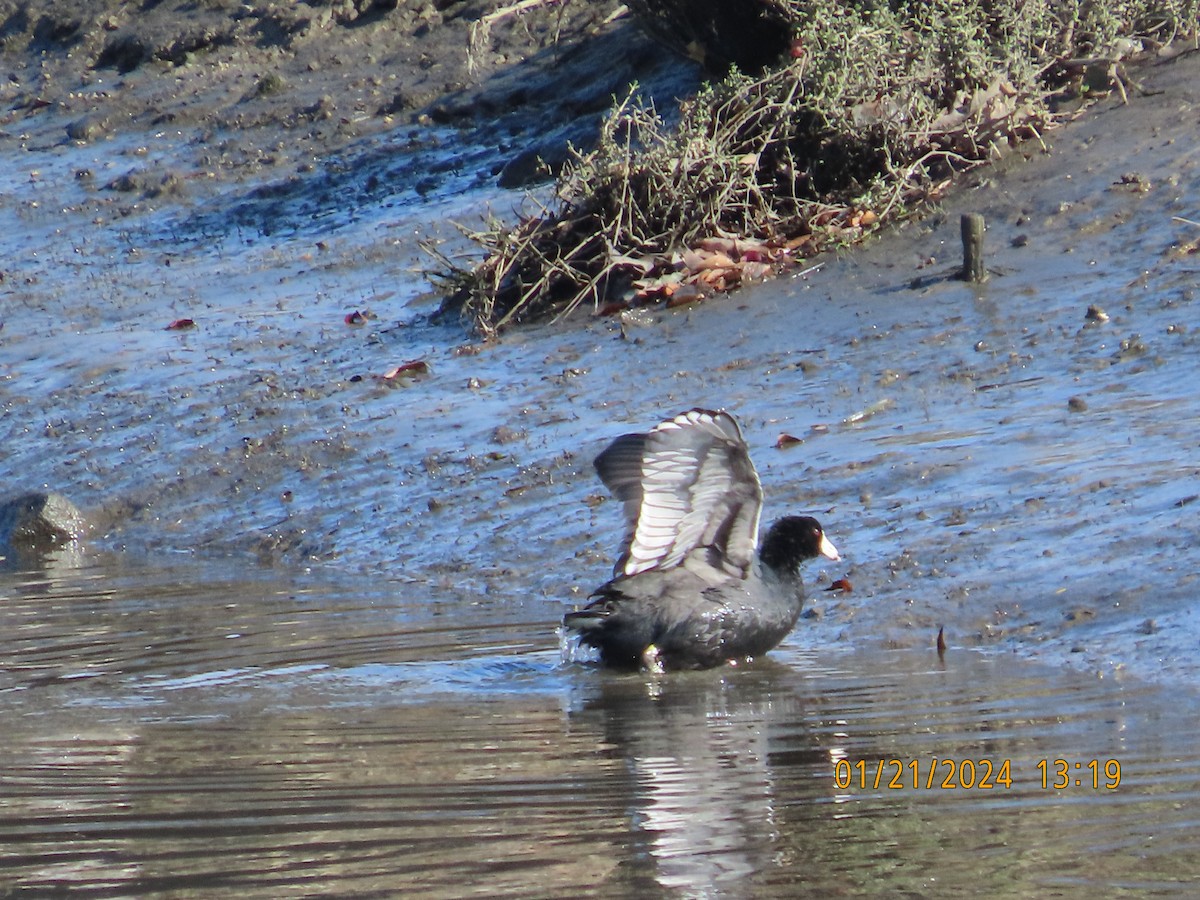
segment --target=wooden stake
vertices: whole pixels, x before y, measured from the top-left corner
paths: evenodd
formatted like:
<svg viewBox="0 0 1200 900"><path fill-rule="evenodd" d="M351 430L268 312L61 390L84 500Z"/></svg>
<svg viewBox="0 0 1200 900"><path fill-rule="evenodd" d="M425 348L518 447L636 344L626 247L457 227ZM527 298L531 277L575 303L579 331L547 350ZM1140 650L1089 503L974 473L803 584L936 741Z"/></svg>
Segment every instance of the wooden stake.
<svg viewBox="0 0 1200 900"><path fill-rule="evenodd" d="M983 257L983 240L985 228L985 219L980 213L962 214L961 221L961 231L964 259L961 279L974 283L984 283L988 276Z"/></svg>

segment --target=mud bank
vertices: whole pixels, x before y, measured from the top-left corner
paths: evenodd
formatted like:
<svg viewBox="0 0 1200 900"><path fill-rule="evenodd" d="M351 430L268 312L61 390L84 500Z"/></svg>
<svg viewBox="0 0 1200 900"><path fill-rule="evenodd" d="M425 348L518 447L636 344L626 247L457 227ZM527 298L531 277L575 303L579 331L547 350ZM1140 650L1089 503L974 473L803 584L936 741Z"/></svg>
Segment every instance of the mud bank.
<svg viewBox="0 0 1200 900"><path fill-rule="evenodd" d="M221 145L148 114L92 141L62 140L87 103L20 113L6 125L0 204L7 240L0 347L0 443L7 488L61 490L91 514L97 551L227 554L247 565L326 565L417 586L466 606L543 603L547 646L562 609L604 579L619 535L619 511L592 475L591 458L613 435L697 404L738 413L767 489L766 515L817 511L848 564L814 571L814 606L790 643L930 648L941 625L953 648L983 645L1098 671L1183 682L1195 677L1197 553L1196 352L1200 171L1195 128L1200 59L1195 53L1144 73L1148 95L1104 104L1040 149L979 174L933 214L862 249L831 257L805 279L784 279L686 309L523 330L485 347L422 318L432 307L417 238L454 240L448 219L472 217L489 202L507 215L522 199L492 188L501 156L451 124L414 124L308 145L280 123L259 132L221 127ZM957 282L959 212L984 213L993 277L979 288ZM215 145L264 164L197 165ZM849 595L821 590L843 576L855 587ZM132 190L102 188L141 173ZM1087 319L1088 306L1102 307L1108 320ZM775 450L783 432L804 440ZM445 165L427 185L419 173Z"/></svg>

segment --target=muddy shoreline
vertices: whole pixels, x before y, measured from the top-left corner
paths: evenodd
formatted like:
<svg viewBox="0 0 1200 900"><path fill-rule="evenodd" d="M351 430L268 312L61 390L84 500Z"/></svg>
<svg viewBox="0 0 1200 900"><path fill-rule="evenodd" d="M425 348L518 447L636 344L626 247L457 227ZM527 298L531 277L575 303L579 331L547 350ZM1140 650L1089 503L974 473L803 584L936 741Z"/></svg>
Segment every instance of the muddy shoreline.
<svg viewBox="0 0 1200 900"><path fill-rule="evenodd" d="M565 159L567 142L586 147L615 96L636 80L646 94L669 102L695 88L699 70L661 50L613 2L553 4L497 20L482 32L477 24L489 7L467 2L294 4L156 4L137 13L108 0L81 4L9 4L0 10L0 45L9 77L0 85L0 140L11 150L94 146L111 164L103 169L81 166L75 175L86 192L83 203L99 217L116 219L172 206L188 208L218 198L218 209L194 224L197 233L210 236L224 225L267 235L354 206L458 194L471 187L520 186Z"/></svg>
<svg viewBox="0 0 1200 900"><path fill-rule="evenodd" d="M1096 671L1186 683L1195 677L1196 498L1200 491L1194 436L1196 355L1200 173L1195 131L1200 55L1192 53L1144 72L1148 95L1105 101L1080 121L962 185L939 210L860 249L828 256L819 271L629 323L604 319L525 329L483 346L452 325L434 326L419 238L455 242L449 219L469 219L490 203L507 216L523 201L493 187L504 164L529 143L520 128L484 146L477 125L349 114L354 88L334 92L338 111L306 122L252 111L279 94L247 95L267 74L258 59L218 90L196 86L207 75L153 59L125 73L123 89L47 75L45 85L74 85L52 104L39 107L32 56L6 88L0 209L9 236L0 333L0 431L6 492L47 488L65 493L93 517L95 552L228 554L250 566L332 566L464 604L519 605L551 645L560 611L604 579L619 535L619 514L592 475L590 460L614 435L694 405L731 408L741 419L767 491L765 518L791 511L818 513L849 563L813 571L814 607L789 641L795 646L930 647L941 625L954 647L988 647ZM957 282L959 212L984 213L993 277L981 288ZM102 93L121 97L120 125L81 141L64 137ZM197 92L231 118L158 121L164 110ZM516 69L480 76L487 90L512 83ZM849 595L821 590L843 576L855 586ZM379 29L369 22L345 32L364 42ZM785 451L773 447L782 432L804 439ZM1107 322L1087 319L1088 306L1105 309ZM317 100L292 98L289 115Z"/></svg>

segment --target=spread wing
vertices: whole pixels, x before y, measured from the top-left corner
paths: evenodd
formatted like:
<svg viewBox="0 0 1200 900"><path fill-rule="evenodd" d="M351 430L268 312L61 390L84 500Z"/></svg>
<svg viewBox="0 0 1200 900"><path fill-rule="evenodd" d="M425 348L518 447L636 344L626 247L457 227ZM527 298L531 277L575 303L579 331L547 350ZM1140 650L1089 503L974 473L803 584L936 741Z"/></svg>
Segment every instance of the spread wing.
<svg viewBox="0 0 1200 900"><path fill-rule="evenodd" d="M761 486L735 418L724 412L692 409L660 424L647 433L622 435L594 460L598 474L613 495L623 502L628 525L614 573L627 576L654 569L668 569L680 564L694 551L701 550L708 565L744 577L755 553L762 497Z"/></svg>

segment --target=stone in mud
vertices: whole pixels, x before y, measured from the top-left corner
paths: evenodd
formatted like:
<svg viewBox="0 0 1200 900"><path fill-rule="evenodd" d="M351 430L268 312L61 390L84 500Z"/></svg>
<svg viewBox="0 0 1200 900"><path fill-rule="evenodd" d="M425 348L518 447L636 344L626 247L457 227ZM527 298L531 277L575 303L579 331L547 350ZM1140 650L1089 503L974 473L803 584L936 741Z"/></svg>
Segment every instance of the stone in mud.
<svg viewBox="0 0 1200 900"><path fill-rule="evenodd" d="M108 135L110 131L110 123L107 117L99 114L91 113L73 121L66 126L66 132L69 139L82 142L90 142Z"/></svg>
<svg viewBox="0 0 1200 900"><path fill-rule="evenodd" d="M104 185L105 190L123 193L139 193L147 199L163 196L183 196L186 192L186 187L182 177L173 172L134 171L121 175Z"/></svg>
<svg viewBox="0 0 1200 900"><path fill-rule="evenodd" d="M58 493L28 492L0 500L0 555L7 557L41 553L73 543L82 537L86 524L84 516L70 500Z"/></svg>
<svg viewBox="0 0 1200 900"><path fill-rule="evenodd" d="M594 130L589 123L579 125L573 124L549 132L539 140L519 151L503 165L498 177L499 186L512 189L524 187L553 178L560 172L572 156L571 147L591 146L595 140Z"/></svg>
<svg viewBox="0 0 1200 900"><path fill-rule="evenodd" d="M549 165L543 161L536 149L524 149L506 163L500 171L497 182L500 187L507 189L519 188L531 185L537 182L547 180L551 175L551 170Z"/></svg>

